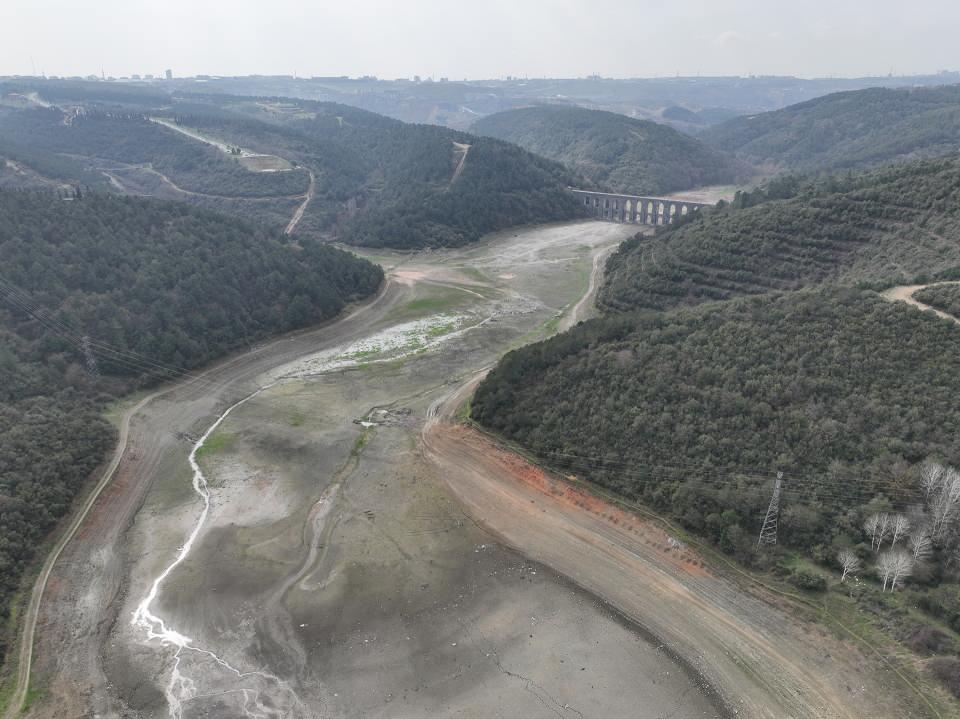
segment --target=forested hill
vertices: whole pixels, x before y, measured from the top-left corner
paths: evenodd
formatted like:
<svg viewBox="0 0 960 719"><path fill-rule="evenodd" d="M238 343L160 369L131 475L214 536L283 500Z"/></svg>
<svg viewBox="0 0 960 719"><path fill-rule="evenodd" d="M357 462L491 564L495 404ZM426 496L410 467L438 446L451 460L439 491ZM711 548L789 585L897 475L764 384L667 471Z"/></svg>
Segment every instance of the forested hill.
<svg viewBox="0 0 960 719"><path fill-rule="evenodd" d="M619 114L569 106L542 105L490 115L476 122L471 129L478 134L494 137L511 142L540 155L559 161L584 176L595 186L617 192L636 194L659 194L705 185L734 183L749 177L749 168L729 155L711 148L700 141L665 125L631 118Z"/></svg>
<svg viewBox="0 0 960 719"><path fill-rule="evenodd" d="M933 455L955 464L960 462L960 410L952 398L960 389L960 334L954 324L900 303L887 303L872 292L843 289L771 295L658 314L612 316L584 323L553 339L510 352L479 387L470 409L475 420L526 446L564 472L578 474L681 518L684 524L742 557L752 556L759 522L769 500L770 479L778 468L788 473L779 541L791 547L818 548L820 558L833 558L832 544L860 536L860 510L878 496L906 501L917 479L907 468Z"/></svg>
<svg viewBox="0 0 960 719"><path fill-rule="evenodd" d="M335 316L347 302L374 293L383 279L380 268L344 252L301 238L296 244L279 234L185 205L107 196L87 196L66 202L49 193L0 191L0 615L7 615L9 599L36 547L66 510L75 493L112 444L114 431L100 416L107 396L173 371L195 367L275 333L308 325ZM100 375L89 373L82 337L86 335ZM0 657L8 638L0 634Z"/></svg>
<svg viewBox="0 0 960 719"><path fill-rule="evenodd" d="M899 89L877 88L831 94L776 111L733 119L704 131L699 137L715 148L734 153L753 164L768 164L777 168L809 172L862 168L884 163L947 155L960 151L960 85L938 87Z"/></svg>
<svg viewBox="0 0 960 719"><path fill-rule="evenodd" d="M31 153L43 159L53 156L70 160L72 156L87 157L86 166L98 165L97 160L110 160L113 164L146 165L165 176L183 190L200 194L243 198L288 196L305 193L309 177L302 171L264 173L246 170L234 157L150 120L145 114L133 112L109 112L97 110L66 118L63 112L55 108L39 108L0 114L0 154L12 153L21 156L26 163L32 164ZM60 173L62 179L71 180L71 176Z"/></svg>
<svg viewBox="0 0 960 719"><path fill-rule="evenodd" d="M347 301L373 293L383 277L379 268L350 254L301 238L296 245L281 235L235 219L179 204L97 195L67 202L39 193L4 192L0 196L0 264L5 281L29 291L32 300L92 337L118 348L147 355L159 362L185 368L200 365L242 344L249 344L269 334L313 324L337 314ZM7 315L4 325L31 339L39 328L23 316ZM107 369L126 374L130 371L118 365ZM49 349L53 340L44 335L42 342Z"/></svg>
<svg viewBox="0 0 960 719"><path fill-rule="evenodd" d="M598 302L611 310L662 309L778 290L793 290L816 283L831 281L852 285L860 283L907 283L916 279L960 277L960 159L942 159L898 165L854 175L805 181L790 177L772 181L766 189L739 195L732 205L710 211L684 224L663 230L653 237L639 235L623 244L610 259Z"/></svg>
<svg viewBox="0 0 960 719"><path fill-rule="evenodd" d="M317 177L316 197L304 219L304 228L334 232L347 243L402 248L461 245L476 240L483 234L518 225L580 218L582 210L565 190L578 179L561 166L508 143L430 125L412 125L340 104L277 98L253 104L238 100L237 112L246 113L246 122L234 122L221 116L199 113L182 120L270 146L291 154L304 166L314 170ZM273 125L269 131L250 125L250 118Z"/></svg>
<svg viewBox="0 0 960 719"><path fill-rule="evenodd" d="M434 126L412 125L344 105L282 98L241 98L215 95L172 98L153 106L151 95L124 95L124 106L111 105L113 95L100 98L93 87L82 107L0 107L0 164L4 157L60 183L110 185L111 191L167 198L240 214L276 227L284 227L304 198L311 172L315 177L314 194L297 228L299 234L340 239L348 243L410 248L463 244L509 226L571 219L582 216L582 209L564 189L580 181L563 166L504 142ZM196 137L264 156L275 168L263 172L257 158L229 153ZM29 186L37 177L8 172L0 176L0 184ZM151 120L163 120L182 132Z"/></svg>

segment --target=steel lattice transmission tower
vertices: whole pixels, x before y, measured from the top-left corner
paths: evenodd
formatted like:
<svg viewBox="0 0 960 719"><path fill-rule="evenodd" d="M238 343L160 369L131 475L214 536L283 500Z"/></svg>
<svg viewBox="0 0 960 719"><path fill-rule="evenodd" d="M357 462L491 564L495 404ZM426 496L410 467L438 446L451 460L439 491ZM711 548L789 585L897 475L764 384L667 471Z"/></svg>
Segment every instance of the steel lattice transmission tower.
<svg viewBox="0 0 960 719"><path fill-rule="evenodd" d="M90 340L88 336L84 336L82 339L82 349L84 354L87 372L93 377L98 378L100 375L96 359L90 344Z"/></svg>
<svg viewBox="0 0 960 719"><path fill-rule="evenodd" d="M775 545L777 541L777 535L779 508L783 472L778 472L774 485L773 492L760 533L757 546L758 548L765 544Z"/></svg>

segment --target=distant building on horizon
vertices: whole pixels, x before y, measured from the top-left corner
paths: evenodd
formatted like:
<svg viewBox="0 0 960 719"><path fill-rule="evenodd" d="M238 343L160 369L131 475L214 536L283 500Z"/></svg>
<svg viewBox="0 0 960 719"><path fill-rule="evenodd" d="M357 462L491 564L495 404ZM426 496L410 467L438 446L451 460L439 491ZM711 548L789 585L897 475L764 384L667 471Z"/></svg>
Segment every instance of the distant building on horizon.
<svg viewBox="0 0 960 719"><path fill-rule="evenodd" d="M173 79L172 70L170 69L166 69L165 72L165 79L167 80L171 80Z"/></svg>

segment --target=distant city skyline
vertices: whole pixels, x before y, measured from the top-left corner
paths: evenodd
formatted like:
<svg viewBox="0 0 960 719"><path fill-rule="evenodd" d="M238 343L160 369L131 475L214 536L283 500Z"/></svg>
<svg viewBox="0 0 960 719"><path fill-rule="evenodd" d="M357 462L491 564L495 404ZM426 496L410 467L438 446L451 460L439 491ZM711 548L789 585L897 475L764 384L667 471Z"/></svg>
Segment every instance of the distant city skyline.
<svg viewBox="0 0 960 719"><path fill-rule="evenodd" d="M0 75L163 76L168 67L174 76L271 74L304 76L373 75L385 79L423 77L477 80L514 77L643 77L741 75L791 75L799 77L843 77L928 74L960 68L955 38L960 34L960 4L943 0L853 2L816 0L794 5L747 0L713 3L697 0L677 0L668 5L632 0L596 0L592 2L488 0L482 4L445 0L362 0L306 6L294 0L206 2L128 0L79 4L62 0L8 0L0 6L0 23L5 29Z"/></svg>

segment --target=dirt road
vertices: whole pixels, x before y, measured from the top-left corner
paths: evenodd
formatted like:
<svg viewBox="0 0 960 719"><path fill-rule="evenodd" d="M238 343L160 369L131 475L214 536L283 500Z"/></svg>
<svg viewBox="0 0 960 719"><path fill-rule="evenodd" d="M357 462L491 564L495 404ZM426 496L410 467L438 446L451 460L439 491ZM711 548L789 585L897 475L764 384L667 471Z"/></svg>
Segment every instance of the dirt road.
<svg viewBox="0 0 960 719"><path fill-rule="evenodd" d="M373 304L324 329L274 342L213 369L192 386L178 386L131 417L128 446L114 476L54 566L37 624L35 684L41 691L28 716L347 716L583 716L583 706L607 716L658 717L677 710L703 718L722 716L688 673L633 626L563 578L502 547L468 520L414 448L431 396L466 367L481 367L577 302L581 276L596 254L625 237L628 230L612 224L590 222L504 233L479 246L417 258L397 256L397 278ZM277 375L301 372L303 380L277 385L235 410L213 438L204 466L210 480L211 512L189 557L168 577L149 610L198 648L183 652L147 636L130 619L155 578L181 549L198 516L186 456L223 410ZM398 337L410 348L407 362L371 360L373 339L393 347ZM328 352L366 360L352 372L323 373L315 364L333 361ZM430 322L416 338L404 339L424 315ZM369 429L351 422L367 415Z"/></svg>
<svg viewBox="0 0 960 719"><path fill-rule="evenodd" d="M865 669L861 653L813 628L801 625L774 607L706 569L695 553L678 546L662 529L602 501L586 491L554 479L480 433L454 422L455 412L472 392L478 377L433 405L423 432L423 449L472 516L512 547L568 577L642 625L692 667L739 717L920 717L899 704L894 711L888 694Z"/></svg>
<svg viewBox="0 0 960 719"><path fill-rule="evenodd" d="M308 190L302 202L297 208L289 223L284 230L285 234L292 234L301 220L308 206L314 197L315 193L315 174L309 170L309 183Z"/></svg>
<svg viewBox="0 0 960 719"><path fill-rule="evenodd" d="M462 174L469 151L471 147L469 144L453 142L456 151L460 153L460 157L449 184L451 186L457 181Z"/></svg>
<svg viewBox="0 0 960 719"><path fill-rule="evenodd" d="M121 420L117 446L106 468L88 497L83 503L43 564L39 575L32 588L27 608L23 615L21 635L19 639L17 671L15 688L10 698L6 715L9 719L18 715L24 703L28 691L33 658L33 649L38 613L51 573L65 547L70 543L83 523L102 492L112 479L126 451L131 418L157 397L156 392L141 400L125 412Z"/></svg>
<svg viewBox="0 0 960 719"><path fill-rule="evenodd" d="M113 476L53 566L36 624L35 686L41 690L29 717L390 717L629 717L633 719L759 717L886 717L894 703L858 652L803 625L706 570L691 552L674 547L663 533L556 484L483 438L451 423L451 413L471 387L469 381L511 347L534 340L590 309L582 299L584 272L596 279L605 252L635 229L611 223L584 222L505 232L471 247L412 256L382 254L391 279L377 299L334 324L258 347L158 396L130 416L127 446ZM207 479L204 501L197 500L195 459ZM145 605L152 632L143 632Z"/></svg>
<svg viewBox="0 0 960 719"><path fill-rule="evenodd" d="M916 307L922 310L932 312L941 318L948 319L960 324L960 318L954 316L914 299L913 295L923 289L929 287L943 285L960 284L960 282L954 281L943 282L915 285L899 286L884 291L881 296L889 301L901 301Z"/></svg>
<svg viewBox="0 0 960 719"><path fill-rule="evenodd" d="M374 299L328 327L292 335L227 360L198 376L145 398L123 416L120 444L102 479L46 563L31 596L22 642L16 695L11 703L10 716L15 716L24 699L32 663L33 638L39 618L43 627L40 648L49 650L46 660L69 670L54 677L48 690L56 715L83 716L89 711L109 715L108 687L99 658L101 642L117 611L116 601L123 586L123 537L155 478L169 469L169 454L180 454L187 448L182 437L198 431L207 417L237 393L255 386L256 378L272 367L318 349L363 335L370 321L389 312L405 295L403 286L391 283Z"/></svg>

